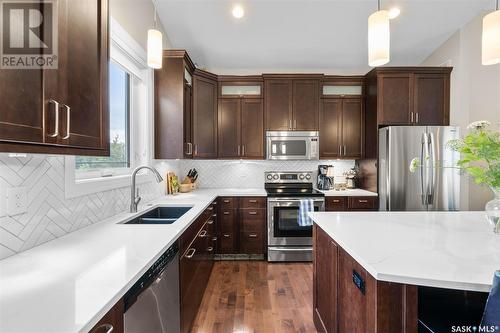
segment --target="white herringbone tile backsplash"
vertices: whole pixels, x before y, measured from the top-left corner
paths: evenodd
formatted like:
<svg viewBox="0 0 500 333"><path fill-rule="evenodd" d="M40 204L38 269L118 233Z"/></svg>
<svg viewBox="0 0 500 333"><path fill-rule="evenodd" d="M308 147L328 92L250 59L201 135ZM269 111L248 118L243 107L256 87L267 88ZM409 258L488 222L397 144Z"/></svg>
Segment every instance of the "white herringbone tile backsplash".
<svg viewBox="0 0 500 333"><path fill-rule="evenodd" d="M13 216L6 216L0 217L0 259L28 249L107 218L127 210L129 206L130 188L126 187L68 199L65 198L64 167L65 159L61 156L35 155L27 155L27 157L11 157L7 154L0 154L0 189L12 187L27 187L28 193L27 213ZM150 201L162 195L162 188L153 181L139 185L144 202Z"/></svg>

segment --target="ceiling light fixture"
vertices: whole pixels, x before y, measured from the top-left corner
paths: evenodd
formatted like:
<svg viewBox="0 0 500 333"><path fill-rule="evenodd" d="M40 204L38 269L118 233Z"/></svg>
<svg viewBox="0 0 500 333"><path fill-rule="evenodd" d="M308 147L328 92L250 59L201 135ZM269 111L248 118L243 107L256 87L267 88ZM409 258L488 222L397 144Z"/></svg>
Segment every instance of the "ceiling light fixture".
<svg viewBox="0 0 500 333"><path fill-rule="evenodd" d="M399 8L395 7L394 7L389 10L389 19L394 19L400 15L400 11L401 12Z"/></svg>
<svg viewBox="0 0 500 333"><path fill-rule="evenodd" d="M380 0L378 0L378 10L369 16L368 21L368 48L369 66L374 67L384 65L390 61L390 37L389 14L388 10L380 10Z"/></svg>
<svg viewBox="0 0 500 333"><path fill-rule="evenodd" d="M239 19L243 17L244 15L244 10L242 6L240 5L235 5L232 10L232 14L234 17Z"/></svg>
<svg viewBox="0 0 500 333"><path fill-rule="evenodd" d="M498 0L496 0L496 10L488 14L483 18L482 38L482 65L491 65L500 63L500 13Z"/></svg>
<svg viewBox="0 0 500 333"><path fill-rule="evenodd" d="M147 43L147 62L148 66L154 69L158 69L162 68L162 54L163 50L162 41L162 34L157 28L157 21L156 4L157 3L153 2L154 8L154 28L148 30Z"/></svg>

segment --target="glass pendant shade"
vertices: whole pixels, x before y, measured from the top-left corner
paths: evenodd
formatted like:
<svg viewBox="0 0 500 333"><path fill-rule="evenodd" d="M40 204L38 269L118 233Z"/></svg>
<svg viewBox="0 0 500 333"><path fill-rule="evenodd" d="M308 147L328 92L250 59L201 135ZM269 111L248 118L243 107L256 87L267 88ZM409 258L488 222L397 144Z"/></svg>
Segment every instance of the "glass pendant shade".
<svg viewBox="0 0 500 333"><path fill-rule="evenodd" d="M369 16L368 23L368 46L369 66L374 67L384 65L390 61L390 39L389 12L385 10L380 10Z"/></svg>
<svg viewBox="0 0 500 333"><path fill-rule="evenodd" d="M483 17L482 44L482 65L491 65L500 63L500 9L495 11Z"/></svg>
<svg viewBox="0 0 500 333"><path fill-rule="evenodd" d="M162 49L163 51L162 42L162 33L155 29L148 29L147 48L147 63L149 67L156 69L162 68Z"/></svg>

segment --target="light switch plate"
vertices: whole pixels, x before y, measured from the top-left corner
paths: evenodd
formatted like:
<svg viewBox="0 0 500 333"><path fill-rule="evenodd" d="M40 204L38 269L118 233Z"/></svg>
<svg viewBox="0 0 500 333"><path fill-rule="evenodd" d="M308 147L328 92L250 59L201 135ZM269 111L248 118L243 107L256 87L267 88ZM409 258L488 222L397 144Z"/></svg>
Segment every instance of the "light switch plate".
<svg viewBox="0 0 500 333"><path fill-rule="evenodd" d="M27 209L27 187L15 187L7 189L7 215L16 215L26 213Z"/></svg>

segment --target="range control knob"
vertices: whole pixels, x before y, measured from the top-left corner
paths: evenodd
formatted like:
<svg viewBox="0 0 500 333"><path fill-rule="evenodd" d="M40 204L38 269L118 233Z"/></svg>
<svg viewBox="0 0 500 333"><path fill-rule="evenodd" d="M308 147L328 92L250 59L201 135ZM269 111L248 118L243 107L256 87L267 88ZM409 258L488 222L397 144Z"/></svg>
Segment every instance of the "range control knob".
<svg viewBox="0 0 500 333"><path fill-rule="evenodd" d="M269 180L272 180L273 179L273 175L271 174L267 174L267 177L265 177Z"/></svg>
<svg viewBox="0 0 500 333"><path fill-rule="evenodd" d="M308 180L312 179L311 178L311 175L310 174L306 174L305 178Z"/></svg>
<svg viewBox="0 0 500 333"><path fill-rule="evenodd" d="M299 177L300 180L304 180L305 176L304 174L300 174Z"/></svg>
<svg viewBox="0 0 500 333"><path fill-rule="evenodd" d="M273 178L274 180L278 180L279 178L278 174L273 174Z"/></svg>

